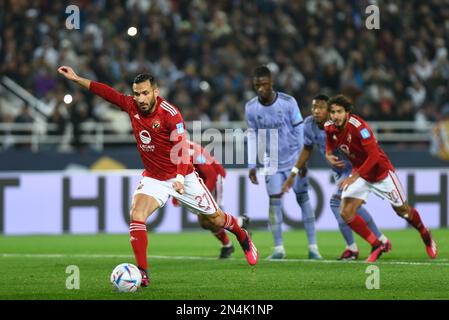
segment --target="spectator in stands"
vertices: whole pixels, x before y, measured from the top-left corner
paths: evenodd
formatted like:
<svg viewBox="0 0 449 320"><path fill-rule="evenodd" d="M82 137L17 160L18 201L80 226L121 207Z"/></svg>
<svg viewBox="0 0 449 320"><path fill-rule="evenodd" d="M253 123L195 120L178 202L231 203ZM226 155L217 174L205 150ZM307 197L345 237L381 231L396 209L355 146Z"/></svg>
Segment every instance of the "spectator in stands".
<svg viewBox="0 0 449 320"><path fill-rule="evenodd" d="M24 103L21 108L20 113L14 118L14 123L19 124L23 127L18 130L11 133L17 136L18 140L15 144L15 148L20 149L31 149L31 136L33 132L33 128L32 126L34 119L31 114L30 107L27 103Z"/></svg>
<svg viewBox="0 0 449 320"><path fill-rule="evenodd" d="M444 1L435 0L424 2L419 0L379 3L382 33L366 29L363 21L366 1L290 1L213 1L197 0L192 2L161 0L78 1L81 14L81 30L60 29L65 24L64 1L17 1L7 0L7 9L0 17L1 31L0 73L10 77L40 99L55 90L55 64L79 64L79 69L90 78L110 83L114 86L130 83L132 73L150 71L159 79L162 95L182 101L187 108L193 108L203 91L197 87L207 82L209 93L200 100L209 110L186 111L186 120L204 119L206 114L213 119L243 119L239 113L229 109L223 96L232 94L237 105L243 106L248 87L243 78L257 65L268 62L277 69L277 86L296 98L300 104L308 104L315 93L324 91L330 95L344 90L361 107L368 120L384 119L399 120L398 106L411 99L416 109L425 107L424 117L432 117L441 110L449 90L449 64L448 60L449 30L444 23L449 18L449 8ZM87 118L93 117L93 98L86 96ZM183 87L194 94L187 98L179 96L179 81L184 82ZM127 36L126 31L132 25L139 31L135 37ZM72 84L65 83L66 90Z"/></svg>

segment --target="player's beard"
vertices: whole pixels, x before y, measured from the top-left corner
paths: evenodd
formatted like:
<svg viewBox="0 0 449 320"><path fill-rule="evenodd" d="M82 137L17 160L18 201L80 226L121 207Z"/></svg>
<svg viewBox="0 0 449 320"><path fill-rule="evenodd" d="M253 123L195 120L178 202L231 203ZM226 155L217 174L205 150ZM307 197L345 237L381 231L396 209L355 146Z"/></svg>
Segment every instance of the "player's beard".
<svg viewBox="0 0 449 320"><path fill-rule="evenodd" d="M140 111L144 114L147 115L153 112L155 108L156 102L156 98L155 100L154 96L148 105L150 107L146 110L142 110L140 107Z"/></svg>
<svg viewBox="0 0 449 320"><path fill-rule="evenodd" d="M342 121L341 124L337 124L336 122L336 127L339 129L343 129L345 126L347 122L348 118L347 116L345 117L340 121Z"/></svg>

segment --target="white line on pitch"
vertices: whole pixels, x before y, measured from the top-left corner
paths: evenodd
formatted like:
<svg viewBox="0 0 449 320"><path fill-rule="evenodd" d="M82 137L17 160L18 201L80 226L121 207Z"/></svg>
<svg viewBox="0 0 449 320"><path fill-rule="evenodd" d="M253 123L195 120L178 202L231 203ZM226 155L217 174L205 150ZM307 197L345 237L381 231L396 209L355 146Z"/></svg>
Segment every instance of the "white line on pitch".
<svg viewBox="0 0 449 320"><path fill-rule="evenodd" d="M27 253L21 254L9 253L0 254L0 257L5 258L124 258L122 259L133 258L133 255L123 254L37 254ZM379 260L378 264L391 265L399 265L422 266L449 266L448 259L436 259L435 262L424 262L402 261L397 261ZM298 259L285 259L281 260L270 260L272 261L262 260L271 263L292 263L296 262L313 263L336 264L368 264L364 261L357 261L343 262L335 260L320 260ZM184 256L170 256L150 255L149 258L154 259L181 260L190 260L217 261L218 259L214 257ZM246 259L240 258L230 258L230 260L240 260L244 261Z"/></svg>

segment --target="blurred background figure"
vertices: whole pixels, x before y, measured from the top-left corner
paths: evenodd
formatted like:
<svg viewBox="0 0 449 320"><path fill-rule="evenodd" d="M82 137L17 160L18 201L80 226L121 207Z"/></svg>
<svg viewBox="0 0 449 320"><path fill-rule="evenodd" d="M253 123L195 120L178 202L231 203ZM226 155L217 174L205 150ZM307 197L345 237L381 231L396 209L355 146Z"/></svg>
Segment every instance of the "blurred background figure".
<svg viewBox="0 0 449 320"><path fill-rule="evenodd" d="M25 150L31 150L31 142L32 126L34 119L31 114L30 107L28 104L24 103L21 108L19 114L14 118L14 123L21 125L20 129L14 132L18 137L21 140L15 143L15 148Z"/></svg>
<svg viewBox="0 0 449 320"><path fill-rule="evenodd" d="M432 130L431 147L430 151L433 156L443 160L449 161L449 103L447 103L442 110L441 115L441 119L436 122Z"/></svg>

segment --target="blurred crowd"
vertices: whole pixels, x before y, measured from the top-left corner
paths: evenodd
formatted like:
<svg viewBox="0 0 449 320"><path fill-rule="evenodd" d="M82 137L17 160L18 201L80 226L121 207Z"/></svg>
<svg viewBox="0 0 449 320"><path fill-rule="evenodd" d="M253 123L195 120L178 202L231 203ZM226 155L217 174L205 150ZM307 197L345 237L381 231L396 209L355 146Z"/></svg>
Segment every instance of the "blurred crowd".
<svg viewBox="0 0 449 320"><path fill-rule="evenodd" d="M345 93L354 99L357 113L370 120L437 120L449 98L449 0L406 0L378 1L380 12L380 30L367 30L365 10L373 1L347 0L308 0L303 1L281 0L93 0L89 1L7 0L0 2L1 46L0 73L10 77L34 95L53 107L54 112L48 121L62 128L69 122L77 124L87 120L113 122L122 121L121 116L106 103L80 90L57 74L58 65L68 65L84 77L104 82L123 92L131 93L130 85L136 73L149 72L156 76L163 96L181 109L185 120L220 121L244 121L244 103L255 95L251 79L252 69L261 64L267 64L274 73L276 88L294 96L307 116L312 97L318 93ZM80 8L80 30L66 28L66 6L75 4ZM69 105L63 102L64 95L70 91L74 99ZM130 27L137 27L137 35L129 36L127 32Z"/></svg>

